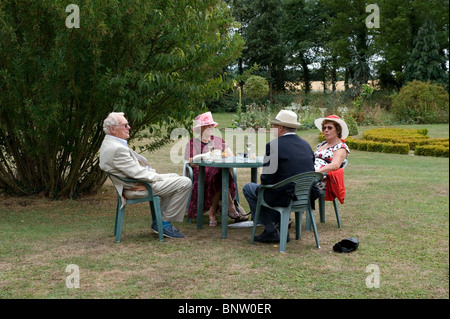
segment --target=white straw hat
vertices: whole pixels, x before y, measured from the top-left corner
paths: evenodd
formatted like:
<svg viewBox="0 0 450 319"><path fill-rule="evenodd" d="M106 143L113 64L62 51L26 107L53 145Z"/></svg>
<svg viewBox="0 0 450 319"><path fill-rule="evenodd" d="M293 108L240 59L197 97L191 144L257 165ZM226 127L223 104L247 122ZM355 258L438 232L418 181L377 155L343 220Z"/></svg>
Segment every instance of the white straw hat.
<svg viewBox="0 0 450 319"><path fill-rule="evenodd" d="M325 118L319 118L314 121L316 127L321 131L322 131L322 123L324 120L337 122L341 127L342 129L342 134L341 139L345 139L344 140L348 137L349 133L349 130L347 125L346 122L341 119L336 115L330 115Z"/></svg>
<svg viewBox="0 0 450 319"><path fill-rule="evenodd" d="M277 115L275 119L271 121L271 124L279 125L291 128L298 128L302 125L301 124L297 122L297 115L295 112L288 110L281 110Z"/></svg>

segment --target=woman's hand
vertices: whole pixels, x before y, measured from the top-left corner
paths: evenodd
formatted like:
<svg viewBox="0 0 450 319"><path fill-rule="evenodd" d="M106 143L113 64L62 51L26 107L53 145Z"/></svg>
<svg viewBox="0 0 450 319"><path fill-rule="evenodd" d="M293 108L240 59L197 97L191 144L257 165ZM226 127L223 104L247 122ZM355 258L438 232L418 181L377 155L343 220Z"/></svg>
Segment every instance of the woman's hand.
<svg viewBox="0 0 450 319"><path fill-rule="evenodd" d="M324 166L318 170L318 172L325 173L330 172L336 170L340 168L347 155L347 151L342 148L337 150L333 153L333 157L332 162Z"/></svg>
<svg viewBox="0 0 450 319"><path fill-rule="evenodd" d="M193 158L191 158L193 157L189 158L189 163L192 168L198 167L198 165L194 164L193 163Z"/></svg>

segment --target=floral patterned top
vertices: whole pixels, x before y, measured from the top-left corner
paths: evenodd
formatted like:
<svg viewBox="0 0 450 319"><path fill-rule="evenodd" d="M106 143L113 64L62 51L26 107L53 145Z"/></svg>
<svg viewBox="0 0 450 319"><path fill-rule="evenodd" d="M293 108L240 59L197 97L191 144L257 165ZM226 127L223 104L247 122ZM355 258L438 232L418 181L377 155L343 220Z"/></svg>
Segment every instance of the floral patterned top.
<svg viewBox="0 0 450 319"><path fill-rule="evenodd" d="M344 167L347 163L348 153L349 155L350 151L347 145L343 142L319 151L320 148L328 142L325 141L319 144L318 144L316 152L314 154L315 158L315 162L314 166L316 171L322 167L326 165L331 163L333 158L333 153L338 150L338 149L343 148L347 151L347 155L342 164L341 163L341 167Z"/></svg>

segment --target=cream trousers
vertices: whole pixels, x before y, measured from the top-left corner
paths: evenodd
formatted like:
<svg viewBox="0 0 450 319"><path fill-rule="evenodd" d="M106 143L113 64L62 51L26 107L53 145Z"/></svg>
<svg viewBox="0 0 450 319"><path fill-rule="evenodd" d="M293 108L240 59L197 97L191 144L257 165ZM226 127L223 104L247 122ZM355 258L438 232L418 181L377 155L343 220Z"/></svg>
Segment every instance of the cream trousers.
<svg viewBox="0 0 450 319"><path fill-rule="evenodd" d="M191 190L192 184L191 180L187 177L183 176L179 176L176 174L161 174L163 180L153 182L151 183L153 195L160 197L162 220L165 221L182 222L184 217ZM128 199L134 199L146 197L148 195L148 191L136 191L124 190L123 195Z"/></svg>

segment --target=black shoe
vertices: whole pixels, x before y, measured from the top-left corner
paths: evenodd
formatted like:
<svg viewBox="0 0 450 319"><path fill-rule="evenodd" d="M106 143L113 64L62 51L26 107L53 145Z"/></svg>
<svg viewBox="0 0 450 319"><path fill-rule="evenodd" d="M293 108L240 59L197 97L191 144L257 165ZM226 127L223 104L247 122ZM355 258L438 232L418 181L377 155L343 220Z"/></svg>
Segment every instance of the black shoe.
<svg viewBox="0 0 450 319"><path fill-rule="evenodd" d="M265 229L262 234L258 236L255 236L254 240L255 242L268 243L275 243L280 241L279 231L276 228L274 231L268 232Z"/></svg>
<svg viewBox="0 0 450 319"><path fill-rule="evenodd" d="M287 233L287 242L290 242L290 238L289 233L290 226L292 221L290 219ZM279 223L275 223L275 227L280 233L280 225Z"/></svg>

